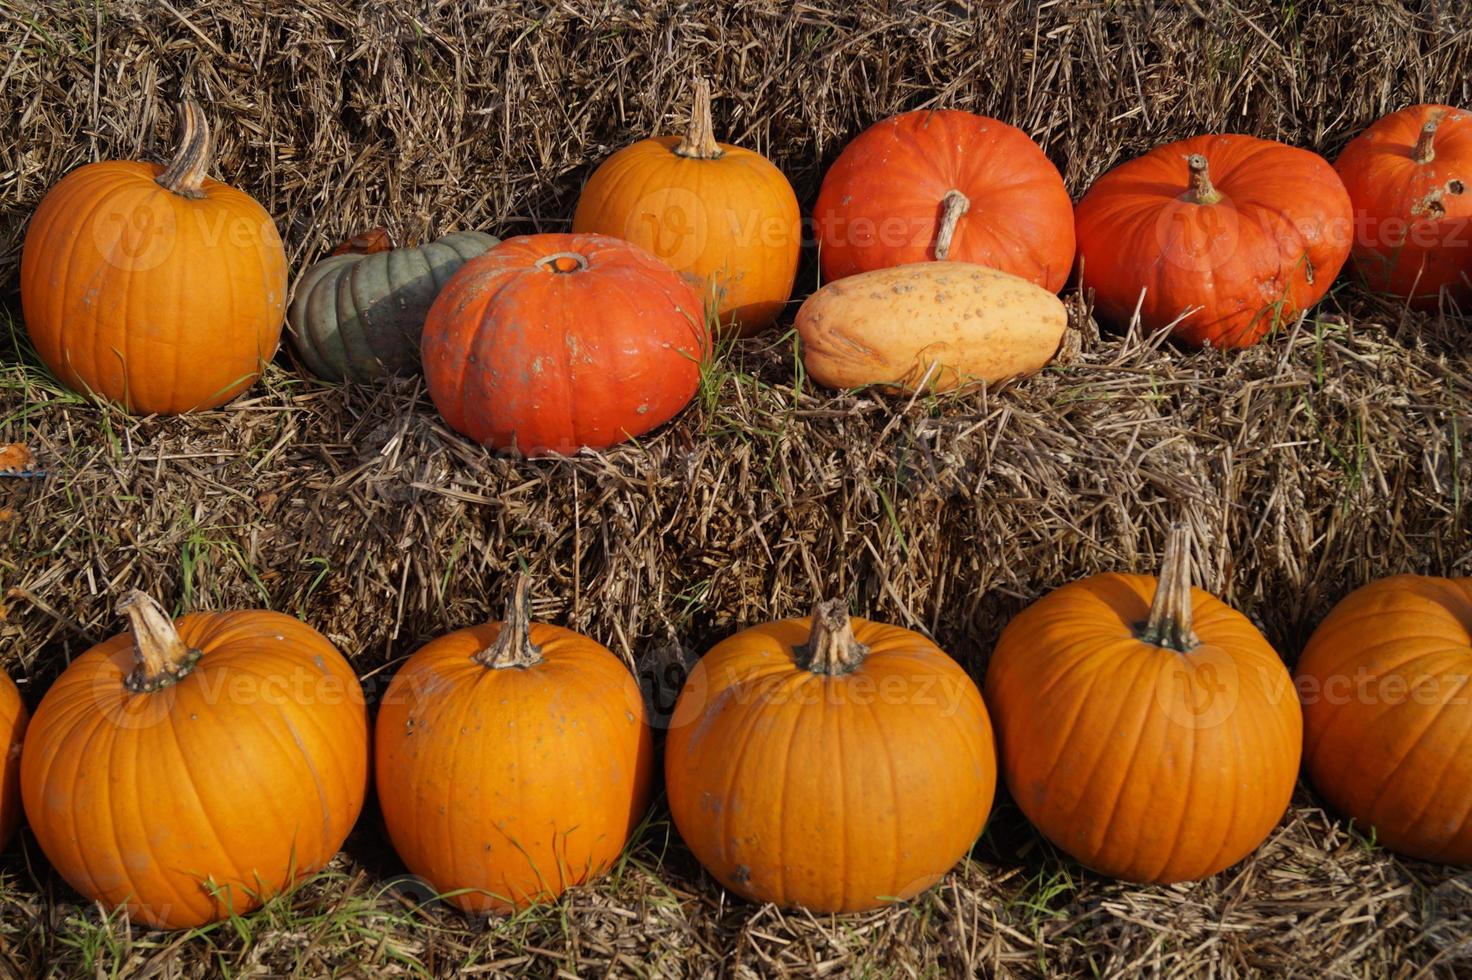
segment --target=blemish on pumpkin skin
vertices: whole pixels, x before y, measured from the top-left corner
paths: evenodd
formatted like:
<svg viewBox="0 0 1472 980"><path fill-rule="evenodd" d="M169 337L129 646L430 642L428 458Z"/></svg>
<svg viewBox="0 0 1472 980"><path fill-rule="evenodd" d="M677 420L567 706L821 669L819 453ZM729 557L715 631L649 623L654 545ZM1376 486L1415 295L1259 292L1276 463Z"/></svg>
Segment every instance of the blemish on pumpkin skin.
<svg viewBox="0 0 1472 980"><path fill-rule="evenodd" d="M732 875L733 881L739 884L747 884L751 879L751 873L749 867L745 865L737 865L734 870Z"/></svg>

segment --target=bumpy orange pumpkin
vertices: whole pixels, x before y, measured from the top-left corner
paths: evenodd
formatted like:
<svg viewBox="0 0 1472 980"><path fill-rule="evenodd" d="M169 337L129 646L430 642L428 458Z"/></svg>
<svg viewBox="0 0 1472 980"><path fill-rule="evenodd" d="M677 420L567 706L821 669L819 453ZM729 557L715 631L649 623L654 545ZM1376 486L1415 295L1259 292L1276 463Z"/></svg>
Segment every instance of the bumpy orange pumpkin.
<svg viewBox="0 0 1472 980"><path fill-rule="evenodd" d="M1334 165L1349 192L1355 211L1356 233L1352 256L1357 271L1371 289L1407 299L1418 309L1436 309L1443 291L1464 310L1472 308L1472 113L1445 105L1425 104L1408 107L1380 119L1347 145Z"/></svg>
<svg viewBox="0 0 1472 980"><path fill-rule="evenodd" d="M194 927L250 909L335 856L361 810L367 782L367 725L362 689L346 661L322 635L293 617L262 610L190 614L173 623L152 599L134 590L118 604L131 621L131 631L102 642L73 661L44 696L29 727L21 763L22 798L31 829L49 861L77 891L154 927Z"/></svg>
<svg viewBox="0 0 1472 980"><path fill-rule="evenodd" d="M927 638L903 628L849 617L840 601L820 604L812 617L761 624L722 641L696 664L676 702L666 746L666 781L670 807L681 836L702 864L726 887L748 899L824 912L857 911L912 897L930 887L967 853L986 822L995 789L996 765L991 726L979 692L962 668Z"/></svg>
<svg viewBox="0 0 1472 980"><path fill-rule="evenodd" d="M699 298L677 274L640 247L607 236L546 234L513 238L466 262L435 299L424 326L422 353L427 386L438 410L452 428L487 446L515 449L528 456L574 453L582 447L605 448L651 430L677 414L693 397L710 341Z"/></svg>
<svg viewBox="0 0 1472 980"><path fill-rule="evenodd" d="M1472 628L1472 578L1451 579L1402 574L1370 583L1345 597L1317 628L1299 660L1297 678L1305 716L1305 767L1314 786L1331 805L1388 848L1413 857L1457 864L1472 864Z"/></svg>
<svg viewBox="0 0 1472 980"><path fill-rule="evenodd" d="M686 276L729 331L744 335L770 327L791 296L801 245L801 215L794 191L782 172L759 153L714 140L708 82L696 82L694 104L686 136L648 138L616 152L593 173L580 196L572 226L574 232L602 234L624 239L643 247Z"/></svg>
<svg viewBox="0 0 1472 980"><path fill-rule="evenodd" d="M1244 616L1189 583L1185 530L1173 530L1159 577L1103 573L1062 587L1033 604L1007 625L993 654L986 678L987 700L996 717L1004 772L1012 795L1027 817L1045 836L1089 868L1137 882L1171 882L1208 876L1242 859L1260 844L1285 812L1297 778L1303 723L1289 674L1274 650Z"/></svg>
<svg viewBox="0 0 1472 980"><path fill-rule="evenodd" d="M605 870L618 856L648 806L653 745L638 684L613 653L587 637L556 626L530 622L527 582L521 579L509 604L505 621L463 629L433 641L414 654L389 685L376 724L377 791L389 834L405 865L468 912L502 912L553 899Z"/></svg>
<svg viewBox="0 0 1472 980"><path fill-rule="evenodd" d="M5 847L19 825L22 812L19 784L19 778L22 743L28 716L17 687L7 674L0 673L0 850Z"/></svg>
<svg viewBox="0 0 1472 980"><path fill-rule="evenodd" d="M59 181L41 201L26 235L21 264L21 291L25 323L39 356L65 385L116 401L133 413L175 413L221 405L249 388L278 347L287 299L286 261L281 241L268 213L246 193L204 177L209 161L209 130L202 108L187 100L181 111L181 142L169 167L137 162L98 162L78 168Z"/></svg>
<svg viewBox="0 0 1472 980"><path fill-rule="evenodd" d="M1193 345L1247 347L1323 299L1347 259L1354 231L1349 197L1333 168L1317 154L1275 142L1241 135L1205 135L1161 146L1104 174L1075 208L1083 286L1094 292L1095 311L1101 319L1121 328L1129 324L1138 306L1141 324L1151 331L1173 326L1174 336Z"/></svg>
<svg viewBox="0 0 1472 980"><path fill-rule="evenodd" d="M1072 203L1058 170L1026 133L1001 121L957 110L907 112L876 123L848 144L825 176L814 211L823 278L829 281L860 272L931 260L953 260L991 267L1026 279L1056 293L1067 281L1074 258L1075 240Z"/></svg>

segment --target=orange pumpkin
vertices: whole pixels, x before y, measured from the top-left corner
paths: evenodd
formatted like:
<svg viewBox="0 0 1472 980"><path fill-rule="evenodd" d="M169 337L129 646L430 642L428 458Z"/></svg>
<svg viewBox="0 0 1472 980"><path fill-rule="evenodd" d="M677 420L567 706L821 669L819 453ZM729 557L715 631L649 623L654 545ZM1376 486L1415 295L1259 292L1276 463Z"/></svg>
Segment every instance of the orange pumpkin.
<svg viewBox="0 0 1472 980"><path fill-rule="evenodd" d="M414 654L389 684L376 724L376 777L381 810L394 847L409 869L468 912L504 912L555 899L569 887L588 881L614 863L647 808L653 745L638 684L613 653L586 636L555 626L531 622L527 580L519 580L503 621L463 629L432 641Z"/></svg>
<svg viewBox="0 0 1472 980"><path fill-rule="evenodd" d="M1093 291L1096 315L1122 329L1138 310L1141 324L1148 330L1172 328L1175 337L1196 346L1247 347L1317 303L1328 291L1348 255L1354 228L1349 196L1332 167L1313 152L1243 135L1205 135L1163 145L1102 175L1076 206L1076 221L1083 287Z"/></svg>
<svg viewBox="0 0 1472 980"><path fill-rule="evenodd" d="M927 638L899 627L849 617L841 601L819 604L812 617L761 624L724 640L698 661L677 699L666 744L666 785L672 817L690 850L723 886L749 899L823 912L856 911L910 898L935 884L970 849L986 822L995 789L996 763L991 726L979 692L962 668Z"/></svg>
<svg viewBox="0 0 1472 980"><path fill-rule="evenodd" d="M131 631L98 644L71 663L41 700L27 733L21 765L22 799L33 834L56 870L81 894L154 927L189 928L250 910L335 856L365 801L367 773L367 724L362 689L346 661L322 635L293 617L265 610L189 614L173 623L150 597L134 590L118 604L131 621Z"/></svg>
<svg viewBox="0 0 1472 980"><path fill-rule="evenodd" d="M1333 808L1346 815L1384 846L1412 857L1455 864L1472 864L1472 659L1472 579L1400 575L1370 583L1346 596L1315 630L1299 661L1297 675L1305 722L1305 768L1312 783Z"/></svg>
<svg viewBox="0 0 1472 980"><path fill-rule="evenodd" d="M1334 165L1354 204L1356 229L1352 258L1357 272L1371 289L1409 300L1414 309L1435 310L1444 292L1465 311L1472 307L1472 112L1435 104L1413 105L1380 119L1347 145Z"/></svg>
<svg viewBox="0 0 1472 980"><path fill-rule="evenodd" d="M102 396L135 413L176 413L219 406L249 388L278 347L287 299L286 260L281 240L267 212L246 193L204 177L209 163L209 129L202 108L190 100L182 105L180 147L168 168L141 162L98 162L75 169L55 185L41 202L26 234L21 266L22 315L39 356L68 387Z"/></svg>
<svg viewBox="0 0 1472 980"><path fill-rule="evenodd" d="M683 138L671 136L645 139L618 151L596 169L582 191L572 223L574 233L595 233L625 239L651 252L687 278L731 334L748 335L771 326L791 296L801 247L801 216L795 193L783 173L759 153L714 140L709 82L698 80L688 130Z"/></svg>
<svg viewBox="0 0 1472 980"><path fill-rule="evenodd" d="M675 415L689 402L698 387L701 361L709 349L709 336L699 300L692 289L664 264L638 246L605 236L544 234L513 238L466 262L438 294L427 316L421 345L427 386L438 411L455 430L494 449L514 448L526 455L571 454L583 447L602 449L652 430Z"/></svg>
<svg viewBox="0 0 1472 980"><path fill-rule="evenodd" d="M1043 597L1008 623L992 656L986 679L987 700L996 717L1003 767L1011 795L1042 834L1083 864L1111 876L1139 882L1170 882L1207 877L1245 857L1260 844L1282 816L1293 792L1300 758L1302 719L1289 674L1276 653L1246 617L1189 583L1186 531L1176 527L1166 549L1160 577L1106 573L1074 582Z"/></svg>
<svg viewBox="0 0 1472 980"><path fill-rule="evenodd" d="M0 672L0 851L6 846L19 825L22 811L19 782L22 741L27 724L28 715L16 685L6 674Z"/></svg>
<svg viewBox="0 0 1472 980"><path fill-rule="evenodd" d="M830 281L857 273L930 260L952 260L992 267L1028 280L1056 294L1066 283L1074 260L1075 239L1072 202L1057 168L1024 132L1001 121L958 110L920 110L901 114L872 125L846 146L824 178L814 211L823 278Z"/></svg>

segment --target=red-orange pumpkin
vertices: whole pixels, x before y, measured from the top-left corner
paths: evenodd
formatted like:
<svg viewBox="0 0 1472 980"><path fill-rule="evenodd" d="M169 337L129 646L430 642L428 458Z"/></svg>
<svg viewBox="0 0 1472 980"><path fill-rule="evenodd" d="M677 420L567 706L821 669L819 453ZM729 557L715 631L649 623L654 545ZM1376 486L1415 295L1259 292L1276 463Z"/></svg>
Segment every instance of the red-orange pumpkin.
<svg viewBox="0 0 1472 980"><path fill-rule="evenodd" d="M987 700L997 722L1003 768L1011 794L1027 817L1046 837L1086 866L1109 875L1139 882L1171 882L1208 876L1242 859L1259 845L1282 817L1296 783L1302 738L1302 717L1290 676L1276 653L1247 618L1207 593L1190 587L1185 529L1172 531L1159 577L1105 573L1075 582L1046 595L1008 623L991 658L986 679Z"/></svg>
<svg viewBox="0 0 1472 980"><path fill-rule="evenodd" d="M1193 346L1247 347L1323 299L1348 256L1354 224L1348 194L1332 167L1316 154L1269 140L1239 135L1207 135L1167 144L1102 175L1077 205L1076 217L1082 284L1093 293L1096 314L1121 329L1130 323L1138 306L1141 324L1149 331L1172 327L1174 335Z"/></svg>
<svg viewBox="0 0 1472 980"><path fill-rule="evenodd" d="M679 276L643 248L601 235L543 234L510 239L465 263L439 294L429 312L423 335L423 361L428 389L439 412L454 429L491 448L514 448L525 455L570 454L583 447L602 449L647 432L675 416L694 396L710 340L699 297Z"/></svg>
<svg viewBox="0 0 1472 980"><path fill-rule="evenodd" d="M1072 203L1057 168L1024 132L1001 121L958 110L907 112L876 123L848 144L825 176L814 211L823 279L830 281L856 273L929 260L956 260L1000 269L1057 293L1068 280L1074 257L1075 240Z"/></svg>
<svg viewBox="0 0 1472 980"><path fill-rule="evenodd" d="M1312 783L1334 809L1352 818L1363 832L1390 849L1420 859L1472 865L1472 647L1472 579L1400 575L1370 583L1346 596L1316 629L1299 660L1297 679L1305 717L1305 768Z"/></svg>
<svg viewBox="0 0 1472 980"><path fill-rule="evenodd" d="M27 731L21 765L22 798L32 832L53 866L78 892L109 907L126 907L132 918L156 927L189 928L250 910L334 857L360 812L367 785L367 723L362 690L353 671L327 638L293 617L265 610L189 614L174 622L148 596L134 590L118 604L131 621L131 631L104 641L72 661L41 701Z"/></svg>
<svg viewBox="0 0 1472 980"><path fill-rule="evenodd" d="M527 582L519 580L504 621L463 629L432 641L412 656L391 682L376 723L376 768L379 799L391 840L407 867L468 912L503 912L556 898L569 886L586 882L614 862L647 808L652 766L652 743L639 686L613 653L586 636L555 626L531 622Z"/></svg>
<svg viewBox="0 0 1472 980"><path fill-rule="evenodd" d="M1347 145L1334 165L1354 203L1356 231L1352 256L1356 271L1371 289L1408 300L1417 309L1437 309L1443 290L1463 311L1472 309L1472 112L1435 104L1414 105L1380 119Z"/></svg>
<svg viewBox="0 0 1472 980"><path fill-rule="evenodd" d="M23 736L26 728L28 715L16 685L6 674L0 672L0 850L4 849L20 823L22 811L19 783L19 777Z"/></svg>

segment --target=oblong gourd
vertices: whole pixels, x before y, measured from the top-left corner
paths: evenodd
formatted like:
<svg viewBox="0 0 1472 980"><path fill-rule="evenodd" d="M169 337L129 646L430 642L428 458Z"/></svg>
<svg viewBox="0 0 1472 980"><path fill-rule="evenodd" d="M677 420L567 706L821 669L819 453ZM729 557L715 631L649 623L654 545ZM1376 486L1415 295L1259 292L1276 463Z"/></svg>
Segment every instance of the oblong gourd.
<svg viewBox="0 0 1472 980"><path fill-rule="evenodd" d="M499 243L496 237L476 231L456 232L422 246L364 254L338 254L319 261L299 277L288 313L288 329L296 351L311 372L324 380L366 382L385 377L417 373L420 363L419 344L426 313L444 284L465 262Z"/></svg>
<svg viewBox="0 0 1472 980"><path fill-rule="evenodd" d="M903 390L948 390L977 380L992 382L1037 371L1055 355L1067 325L1067 312L1058 297L1033 283L994 269L962 262L925 262L898 266L850 276L825 285L806 300L795 317L807 373L825 386L844 388L877 385Z"/></svg>

